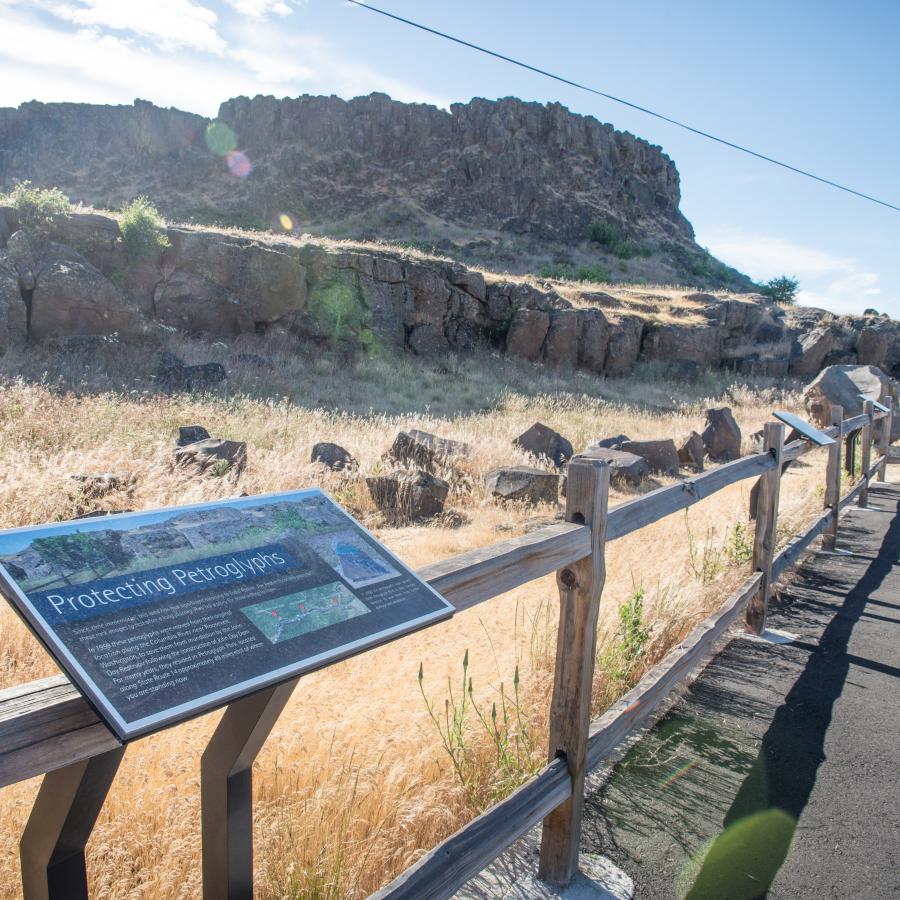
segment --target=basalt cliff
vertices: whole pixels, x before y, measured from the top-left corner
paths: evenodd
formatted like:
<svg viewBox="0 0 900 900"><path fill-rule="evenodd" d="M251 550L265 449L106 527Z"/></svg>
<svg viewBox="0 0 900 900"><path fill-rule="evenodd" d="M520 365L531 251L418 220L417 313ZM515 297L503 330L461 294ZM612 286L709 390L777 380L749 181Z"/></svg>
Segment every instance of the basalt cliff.
<svg viewBox="0 0 900 900"><path fill-rule="evenodd" d="M241 97L223 102L215 120L138 100L131 107L32 102L0 110L0 190L22 180L60 188L76 202L114 210L139 195L147 195L169 219L196 223L280 229L349 238L401 242L510 272L607 270L609 279L749 289L751 282L698 247L690 224L679 210L680 190L678 169L659 147L557 104L542 105L511 98L453 104L448 112L429 105L399 103L380 93L347 101L334 97Z"/></svg>

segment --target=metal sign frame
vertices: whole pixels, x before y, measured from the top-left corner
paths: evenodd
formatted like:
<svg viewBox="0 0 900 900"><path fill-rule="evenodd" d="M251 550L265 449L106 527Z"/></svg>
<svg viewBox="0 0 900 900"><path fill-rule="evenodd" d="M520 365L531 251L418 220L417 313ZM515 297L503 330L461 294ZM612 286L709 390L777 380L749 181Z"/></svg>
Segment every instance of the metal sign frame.
<svg viewBox="0 0 900 900"><path fill-rule="evenodd" d="M773 416L788 425L800 434L803 439L810 441L821 447L828 446L834 444L835 440L814 426L794 414L784 411L774 411Z"/></svg>

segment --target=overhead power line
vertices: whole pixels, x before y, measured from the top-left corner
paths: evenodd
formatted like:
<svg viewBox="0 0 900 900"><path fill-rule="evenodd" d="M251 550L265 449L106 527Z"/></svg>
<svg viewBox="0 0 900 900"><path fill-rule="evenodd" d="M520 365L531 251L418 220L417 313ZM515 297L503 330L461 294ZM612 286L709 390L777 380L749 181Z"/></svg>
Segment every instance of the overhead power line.
<svg viewBox="0 0 900 900"><path fill-rule="evenodd" d="M575 88L620 104L668 123L694 134L860 198L899 212L900 207L808 171L753 150L640 105L562 76L466 40L371 5L361 0L346 0L348 3L500 60Z"/></svg>

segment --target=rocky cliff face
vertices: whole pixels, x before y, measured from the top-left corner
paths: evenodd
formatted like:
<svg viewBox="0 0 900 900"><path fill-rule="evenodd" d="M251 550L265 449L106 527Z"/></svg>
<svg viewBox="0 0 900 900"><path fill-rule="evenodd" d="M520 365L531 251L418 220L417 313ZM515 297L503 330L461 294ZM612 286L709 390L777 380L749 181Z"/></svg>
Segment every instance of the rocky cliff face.
<svg viewBox="0 0 900 900"><path fill-rule="evenodd" d="M421 104L406 104L376 94L347 101L334 97L232 99L222 104L217 121L139 101L130 107L27 103L16 109L0 109L0 188L26 178L41 186L60 186L72 199L111 209L144 193L170 218L270 226L360 238L389 239L435 244L465 258L498 262L514 271L534 270L535 260L575 265L598 260L610 263L615 277L622 263L605 247L586 241L589 225L599 220L642 249L630 273L677 277L705 260L680 209L679 175L673 163L658 147L556 104L543 105L511 99L454 104L449 112ZM738 283L740 275L722 268L699 276Z"/></svg>
<svg viewBox="0 0 900 900"><path fill-rule="evenodd" d="M58 218L40 234L23 231L15 209L0 208L0 349L53 339L62 345L89 336L117 336L121 341L163 333L167 327L226 340L245 333L282 332L311 344L322 342L367 345L376 340L421 355L488 348L547 365L615 376L627 374L639 361L656 362L687 374L707 367L727 367L746 373L808 377L834 363L868 363L900 375L900 324L883 316L837 317L817 309L784 310L757 296L675 292L657 296L634 290L615 293L577 291L569 286L485 274L457 263L384 247L356 246L177 227L167 228L168 247L147 258L129 261L117 220L99 214L74 214Z"/></svg>

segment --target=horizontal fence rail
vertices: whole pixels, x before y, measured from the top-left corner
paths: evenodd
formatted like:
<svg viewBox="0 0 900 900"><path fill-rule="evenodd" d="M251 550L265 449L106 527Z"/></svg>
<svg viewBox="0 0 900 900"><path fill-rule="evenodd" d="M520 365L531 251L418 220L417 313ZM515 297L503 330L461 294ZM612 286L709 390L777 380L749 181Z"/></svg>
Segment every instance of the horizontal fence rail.
<svg viewBox="0 0 900 900"><path fill-rule="evenodd" d="M448 898L514 842L543 820L541 876L559 885L567 882L576 864L584 772L598 767L631 732L645 724L674 687L701 663L742 614L749 630L763 630L771 583L794 565L816 537L823 535L826 545L837 538L840 511L855 500L864 506L871 480L883 477L892 449L890 439L892 413L875 411L868 401L862 415L843 420L840 407L832 407L832 427L822 430L837 442L829 447L825 512L775 555L774 550L780 476L790 464L818 447L804 439L784 443L783 425L766 426L764 450L630 500L606 511L607 467L594 460L571 464L567 520L426 566L418 573L461 612L555 571L561 595L561 617L550 739L559 741L544 770L438 846L374 896L378 898ZM571 716L587 716L584 692L592 681L595 628L581 598L589 598L595 614L604 578L603 549L608 542L622 538L749 478L757 480L750 507L757 524L752 573L715 613L702 622L634 687L592 724L575 727ZM58 783L77 785L91 760L108 760L103 778L112 782L122 746L65 676L56 676L0 691L0 786L59 770ZM204 878L231 896L252 897L252 822L249 812L251 749L258 750L294 687L290 683L273 700L263 696L252 701L263 710L259 724L233 703L228 712L247 733L245 739L232 736L234 747L207 751L219 760L223 779L241 778L242 808L226 815L241 818L243 847L231 850L229 832L210 819L207 823L226 856L238 852L242 880L237 887L219 861L208 861L204 829ZM861 433L862 465L859 480L840 497L842 438L854 439ZM220 803L218 782L209 776L209 802ZM29 860L30 872L40 874L41 854ZM54 799L43 789L39 801L52 808ZM852 472L856 457L847 452L848 470ZM229 771L231 754L243 764ZM38 824L33 818L29 830L34 838ZM23 873L28 841L23 841ZM879 453L871 463L873 444Z"/></svg>

